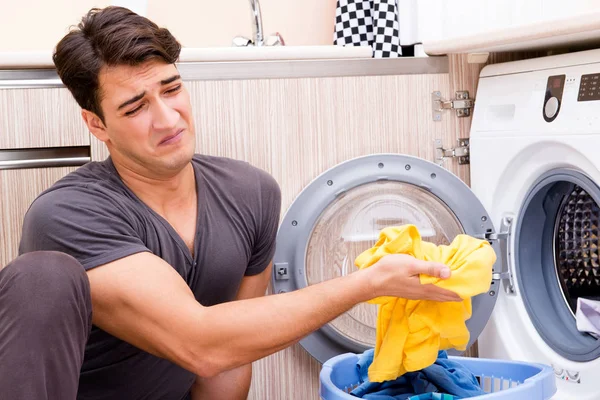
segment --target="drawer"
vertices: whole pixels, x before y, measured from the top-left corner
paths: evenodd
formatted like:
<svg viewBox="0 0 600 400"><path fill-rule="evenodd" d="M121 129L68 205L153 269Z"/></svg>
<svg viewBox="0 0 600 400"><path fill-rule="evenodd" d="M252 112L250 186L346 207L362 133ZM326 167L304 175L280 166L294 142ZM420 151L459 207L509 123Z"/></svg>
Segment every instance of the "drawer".
<svg viewBox="0 0 600 400"><path fill-rule="evenodd" d="M26 88L0 89L0 149L34 148L45 147L81 146L90 144L90 134L81 116L81 110L68 90L62 86L53 88Z"/></svg>

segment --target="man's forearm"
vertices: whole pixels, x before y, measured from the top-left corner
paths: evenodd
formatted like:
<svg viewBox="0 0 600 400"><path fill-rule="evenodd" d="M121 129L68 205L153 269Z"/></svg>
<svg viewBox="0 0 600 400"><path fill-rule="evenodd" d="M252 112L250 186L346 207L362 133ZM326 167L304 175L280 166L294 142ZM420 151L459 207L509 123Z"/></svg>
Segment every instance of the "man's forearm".
<svg viewBox="0 0 600 400"><path fill-rule="evenodd" d="M363 272L358 273L308 287L301 291L272 296L225 303L203 309L197 327L198 333L190 332L190 350L198 351L198 362L210 363L203 365L197 364L191 368L196 371L211 370L219 371L235 368L266 356L287 347L349 309L354 305L370 298L365 279L360 276Z"/></svg>
<svg viewBox="0 0 600 400"><path fill-rule="evenodd" d="M198 377L192 388L191 396L191 400L243 400L247 399L249 390L251 384L252 370L252 364L247 364L234 369L223 372L216 376L210 378Z"/></svg>
<svg viewBox="0 0 600 400"><path fill-rule="evenodd" d="M92 295L94 325L147 352L169 360L202 377L209 378L265 357L296 342L357 304L379 296L389 296L440 301L461 301L460 297L451 291L431 285L420 285L418 274L440 276L442 266L403 255L391 255L369 268L338 278L319 283L294 292L230 302L207 307L201 305L180 275L161 259L148 253L140 253L88 271Z"/></svg>

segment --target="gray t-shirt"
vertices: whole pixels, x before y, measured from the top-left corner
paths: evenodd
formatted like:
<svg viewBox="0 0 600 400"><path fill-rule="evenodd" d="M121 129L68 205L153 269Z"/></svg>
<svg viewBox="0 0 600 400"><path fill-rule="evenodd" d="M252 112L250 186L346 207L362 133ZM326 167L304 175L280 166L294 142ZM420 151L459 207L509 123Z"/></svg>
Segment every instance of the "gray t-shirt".
<svg viewBox="0 0 600 400"><path fill-rule="evenodd" d="M244 276L258 274L266 268L273 257L281 203L280 189L275 180L267 173L246 163L226 158L196 155L193 159L198 198L197 227L194 258L184 242L168 222L142 202L121 180L110 158L102 162L89 163L63 178L36 199L25 216L20 249L20 254L42 250L62 251L75 257L87 270L139 252L151 252L169 263L184 279L200 303L209 306L233 300ZM166 360L150 355L94 326L88 341L80 377L78 399L185 399L195 378L193 374Z"/></svg>

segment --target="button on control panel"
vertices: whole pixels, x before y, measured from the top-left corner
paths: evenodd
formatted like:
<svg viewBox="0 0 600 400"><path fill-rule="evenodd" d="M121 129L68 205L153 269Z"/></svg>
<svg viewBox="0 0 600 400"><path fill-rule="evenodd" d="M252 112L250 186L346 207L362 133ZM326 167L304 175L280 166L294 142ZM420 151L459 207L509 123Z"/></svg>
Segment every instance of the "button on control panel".
<svg viewBox="0 0 600 400"><path fill-rule="evenodd" d="M551 123L559 114L566 77L565 75L557 75L548 77L543 108L542 112L544 120Z"/></svg>
<svg viewBox="0 0 600 400"><path fill-rule="evenodd" d="M600 100L600 73L590 74L582 75L579 88L578 97L578 101L587 101Z"/></svg>

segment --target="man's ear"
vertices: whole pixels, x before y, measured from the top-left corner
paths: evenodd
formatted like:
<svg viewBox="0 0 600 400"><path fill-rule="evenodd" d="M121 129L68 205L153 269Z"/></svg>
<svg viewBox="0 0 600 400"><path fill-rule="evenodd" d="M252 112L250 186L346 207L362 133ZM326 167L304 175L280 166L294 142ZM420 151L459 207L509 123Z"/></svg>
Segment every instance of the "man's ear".
<svg viewBox="0 0 600 400"><path fill-rule="evenodd" d="M105 124L102 121L99 116L92 112L88 110L82 109L82 117L88 128L91 133L99 140L106 143L109 139L107 133Z"/></svg>

